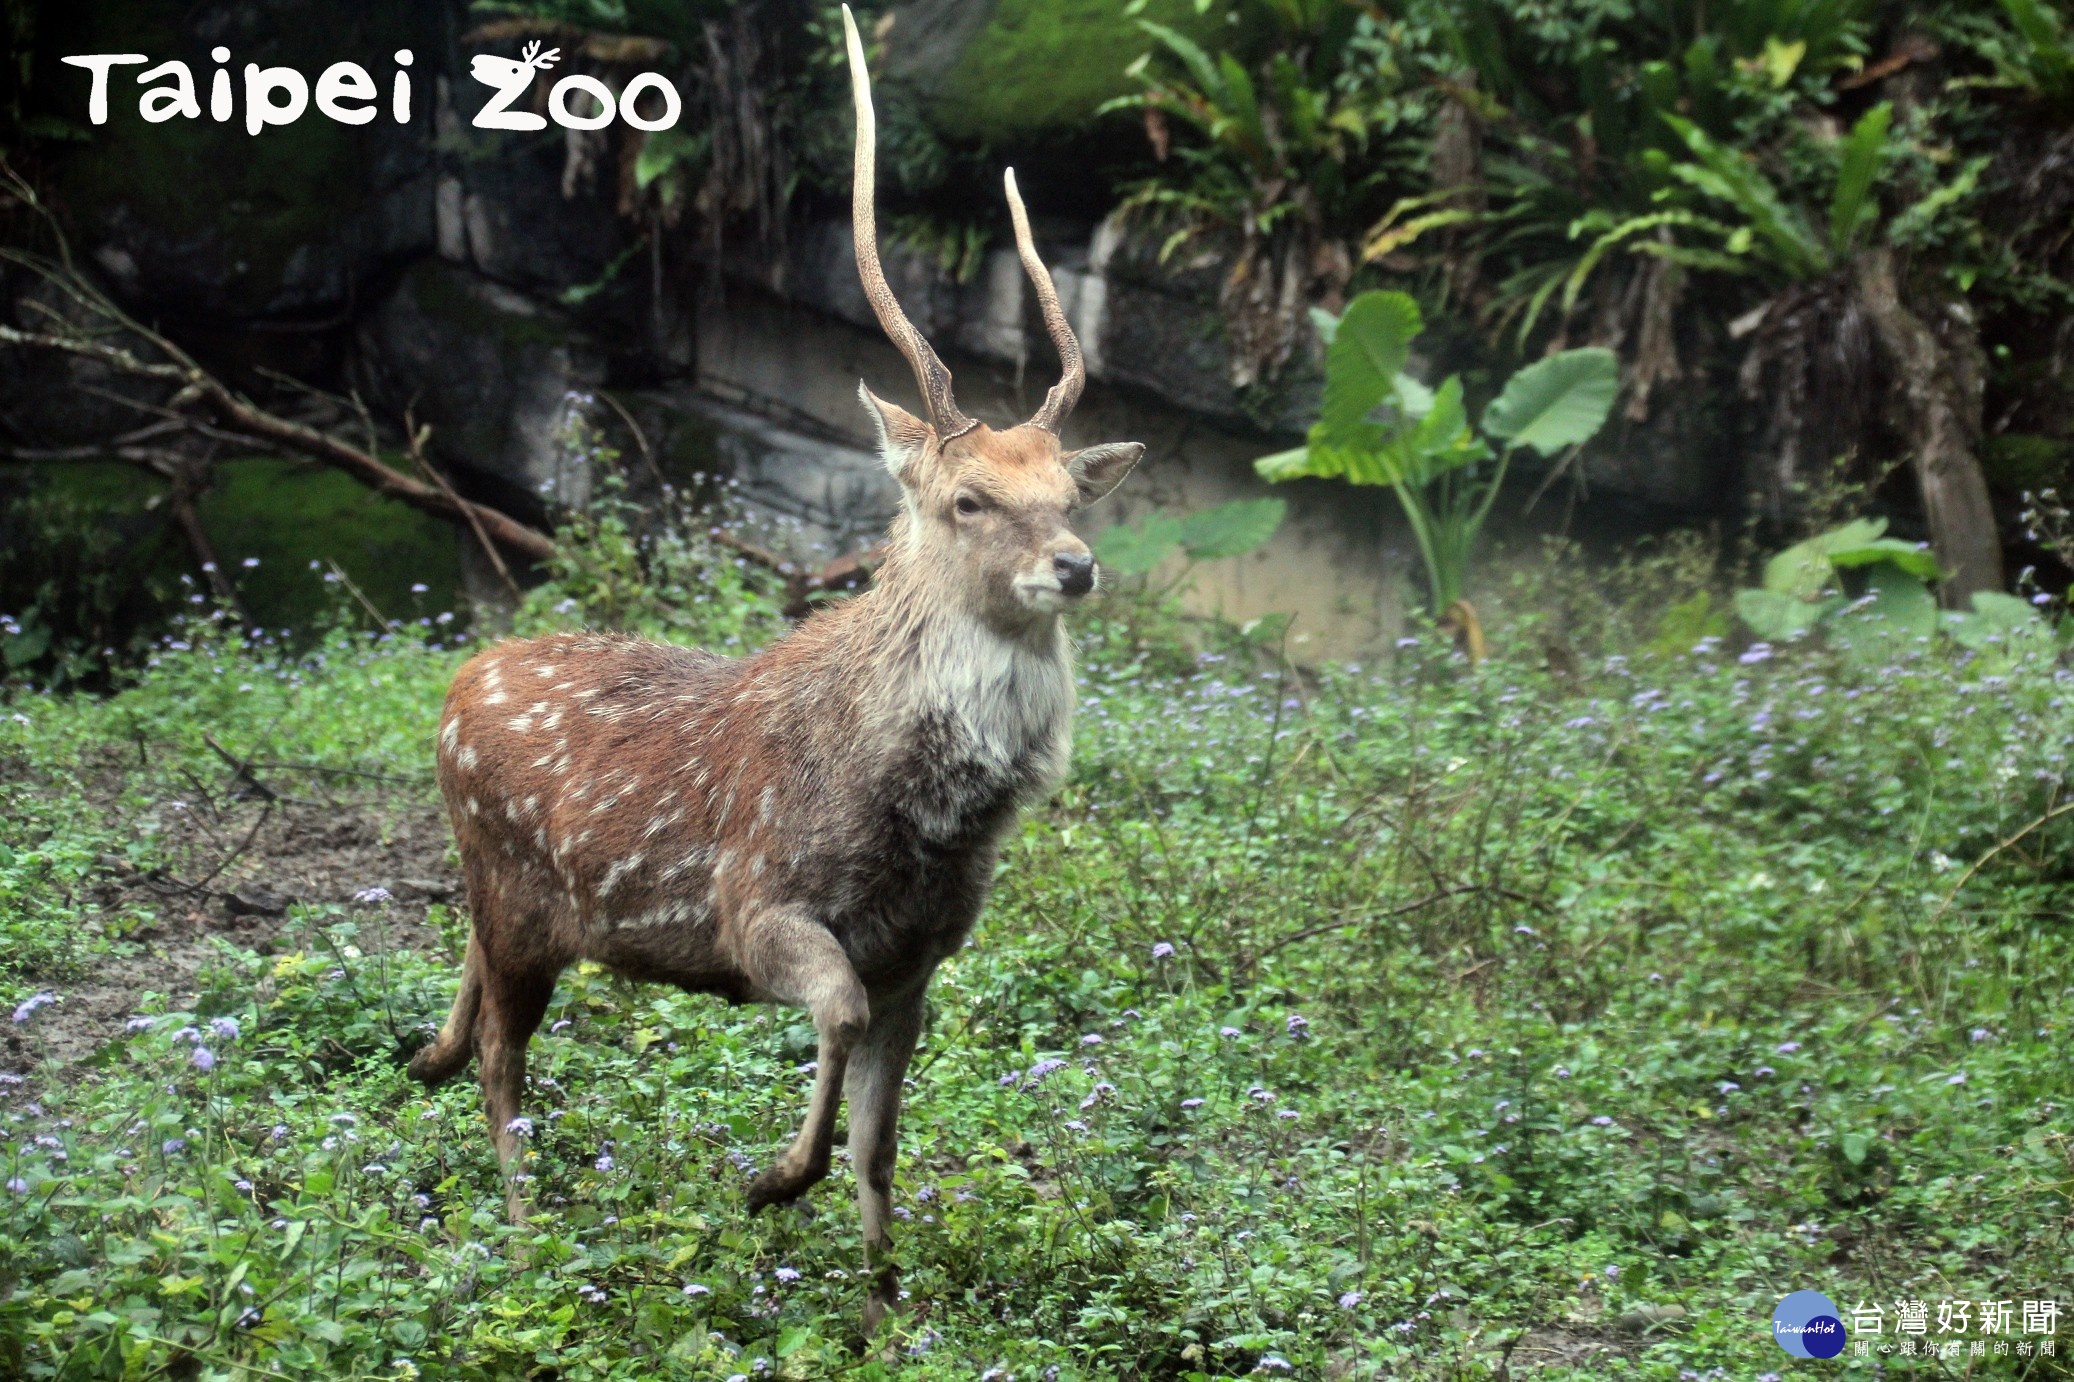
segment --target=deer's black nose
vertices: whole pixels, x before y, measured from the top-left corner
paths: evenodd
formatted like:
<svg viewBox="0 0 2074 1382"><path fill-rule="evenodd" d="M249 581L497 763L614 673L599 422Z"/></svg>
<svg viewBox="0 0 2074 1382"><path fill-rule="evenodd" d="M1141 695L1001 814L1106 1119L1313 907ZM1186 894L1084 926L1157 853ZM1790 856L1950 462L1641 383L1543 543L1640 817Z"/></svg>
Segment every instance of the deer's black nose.
<svg viewBox="0 0 2074 1382"><path fill-rule="evenodd" d="M1062 591L1069 596L1083 596L1093 588L1095 576L1095 558L1088 552L1061 552L1054 556L1054 569Z"/></svg>

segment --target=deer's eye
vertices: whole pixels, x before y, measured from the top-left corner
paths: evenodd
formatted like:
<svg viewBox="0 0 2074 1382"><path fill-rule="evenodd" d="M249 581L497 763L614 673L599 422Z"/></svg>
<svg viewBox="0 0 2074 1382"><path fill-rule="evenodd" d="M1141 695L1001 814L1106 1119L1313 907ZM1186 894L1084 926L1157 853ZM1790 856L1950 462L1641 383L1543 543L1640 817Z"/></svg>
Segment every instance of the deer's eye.
<svg viewBox="0 0 2074 1382"><path fill-rule="evenodd" d="M979 499L969 494L959 494L955 500L954 507L957 513L962 516L971 516L981 512L984 506Z"/></svg>

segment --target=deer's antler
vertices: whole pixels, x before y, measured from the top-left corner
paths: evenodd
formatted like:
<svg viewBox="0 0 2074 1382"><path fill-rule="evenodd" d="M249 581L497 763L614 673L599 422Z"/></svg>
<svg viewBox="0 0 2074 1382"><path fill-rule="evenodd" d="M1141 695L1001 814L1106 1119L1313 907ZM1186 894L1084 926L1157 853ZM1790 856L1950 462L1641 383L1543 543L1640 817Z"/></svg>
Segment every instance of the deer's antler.
<svg viewBox="0 0 2074 1382"><path fill-rule="evenodd" d="M1045 401L1029 423L1057 435L1078 401L1085 383L1085 366L1077 339L1065 317L1051 275L1037 253L1012 167L1005 172L1005 186L1020 258L1035 289L1044 322L1062 362L1062 376L1058 384L1048 391Z"/></svg>
<svg viewBox="0 0 2074 1382"><path fill-rule="evenodd" d="M875 121L868 74L860 36L848 5L843 6L843 22L852 80L856 120L853 204L853 236L860 277L867 298L886 335L908 360L915 374L930 422L944 442L972 430L978 423L959 412L954 399L951 374L921 333L910 322L891 291L879 261L874 212L875 162Z"/></svg>

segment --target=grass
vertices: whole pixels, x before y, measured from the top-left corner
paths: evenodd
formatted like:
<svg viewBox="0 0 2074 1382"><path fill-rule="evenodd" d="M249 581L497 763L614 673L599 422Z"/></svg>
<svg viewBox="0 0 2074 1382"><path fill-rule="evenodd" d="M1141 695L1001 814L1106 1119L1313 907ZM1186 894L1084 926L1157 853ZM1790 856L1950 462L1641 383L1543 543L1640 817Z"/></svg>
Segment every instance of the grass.
<svg viewBox="0 0 2074 1382"><path fill-rule="evenodd" d="M27 1377L1083 1378L1342 1377L1752 1377L1803 1369L1769 1342L1769 1312L1790 1289L1881 1307L1894 1346L1897 1302L1925 1301L1929 1344L1963 1343L1935 1376L2069 1376L2033 1333L1938 1332L1939 1303L2070 1298L2068 822L2039 823L2066 795L2074 677L2054 663L1923 649L1859 671L1816 648L1641 651L1653 629L1545 665L1525 615L1476 674L1430 638L1368 666L1291 670L1269 649L1126 600L1086 624L1074 774L1013 840L974 945L943 967L909 1099L896 1199L911 1307L894 1335L859 1346L860 1251L846 1165L801 1208L748 1219L742 1190L801 1116L813 1035L801 1016L568 973L533 1052L533 1225L504 1227L493 1162L467 1082L427 1096L400 1069L452 992L459 909L368 897L305 901L262 943L223 939L191 1005L149 993L89 1060L0 1087L0 1372ZM197 620L122 692L100 700L15 694L0 721L0 899L9 1001L71 992L105 962L149 952L135 904L107 905L110 869L197 868L174 806L228 775L201 732L289 761L384 773L345 804L380 819L428 811L430 743L442 686L465 653L426 628L333 636L307 658L256 648ZM529 618L572 617L611 583L565 575ZM714 626L751 639L771 621L739 579ZM1821 1364L1860 1374L1918 1363L1897 1352ZM28 1046L69 1000L20 1015ZM443 944L396 943L422 919Z"/></svg>

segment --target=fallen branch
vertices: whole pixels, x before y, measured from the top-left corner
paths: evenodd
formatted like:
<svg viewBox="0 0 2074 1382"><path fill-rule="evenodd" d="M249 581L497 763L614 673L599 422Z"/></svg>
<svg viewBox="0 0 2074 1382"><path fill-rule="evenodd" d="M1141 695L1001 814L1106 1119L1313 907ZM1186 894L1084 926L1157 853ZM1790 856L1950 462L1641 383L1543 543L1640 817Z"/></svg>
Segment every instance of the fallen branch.
<svg viewBox="0 0 2074 1382"><path fill-rule="evenodd" d="M0 323L0 345L57 353L96 362L128 377L162 382L174 390L160 405L127 398L123 401L202 435L227 433L241 441L262 443L269 449L306 457L343 471L371 489L436 516L469 523L487 538L529 559L546 560L554 551L551 537L494 508L461 498L447 486L424 483L392 468L374 452L262 408L233 391L173 341L130 316L76 267L62 233L32 187L11 170L0 164L7 191L45 220L60 249L57 261L12 246L0 246L0 258L34 274L86 315L78 321L44 303L31 302L48 324L37 330ZM111 343L110 336L123 336L148 348L148 359L127 343Z"/></svg>
<svg viewBox="0 0 2074 1382"><path fill-rule="evenodd" d="M784 578L786 584L785 615L796 621L812 611L812 595L856 588L868 583L873 570L884 558L886 551L884 544L836 558L816 569L809 571L765 548L722 529L712 527L707 534L715 543Z"/></svg>

